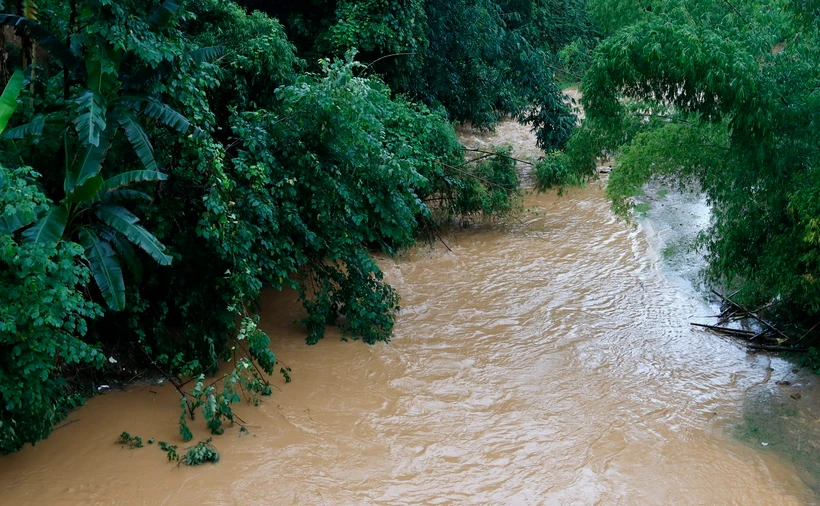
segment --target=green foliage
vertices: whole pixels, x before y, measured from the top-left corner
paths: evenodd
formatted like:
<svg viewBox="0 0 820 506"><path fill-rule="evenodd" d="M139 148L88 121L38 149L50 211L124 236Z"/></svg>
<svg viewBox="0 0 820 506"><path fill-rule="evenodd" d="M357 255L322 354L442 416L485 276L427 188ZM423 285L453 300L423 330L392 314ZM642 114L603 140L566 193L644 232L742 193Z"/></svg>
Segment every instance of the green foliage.
<svg viewBox="0 0 820 506"><path fill-rule="evenodd" d="M539 143L544 149L562 148L572 130L574 120L554 79L552 68L562 63L553 56L561 49L572 44L578 51L567 50L565 70L581 61L580 48L591 47L594 36L582 0L542 0L524 1L462 0L447 2L412 0L397 2L347 0L330 3L302 2L263 3L256 0L244 0L244 4L266 10L283 21L300 49L310 55L309 62L321 57L340 56L354 48L360 50L362 61L373 63L367 67L381 74L392 89L433 106L443 105L452 120L472 122L477 127L492 128L504 114L517 116L537 132Z"/></svg>
<svg viewBox="0 0 820 506"><path fill-rule="evenodd" d="M546 191L556 186L564 184L572 184L572 176L569 172L565 153L560 151L550 151L546 156L535 164L533 171L536 182L535 187L538 191Z"/></svg>
<svg viewBox="0 0 820 506"><path fill-rule="evenodd" d="M187 450L183 458L185 463L190 466L196 466L209 462L216 464L219 460L220 456L217 450L211 443L212 439L208 438L207 440L201 441Z"/></svg>
<svg viewBox="0 0 820 506"><path fill-rule="evenodd" d="M193 413L193 409L187 397L182 397L180 402L181 412L179 419L179 432L185 442L189 441L194 437L187 423L189 413Z"/></svg>
<svg viewBox="0 0 820 506"><path fill-rule="evenodd" d="M183 29L193 37L195 43L209 50L209 60L221 59L217 76L220 81L218 96L211 102L221 106L230 105L243 108L267 107L271 105L276 88L293 80L296 68L301 64L295 53L295 49L286 36L283 28L277 20L257 11L249 14L236 3L223 0L204 0L190 3L189 7L193 16Z"/></svg>
<svg viewBox="0 0 820 506"><path fill-rule="evenodd" d="M1 8L0 25L15 32L24 47L0 46L0 59L12 74L0 101L0 161L3 165L0 225L1 261L10 266L0 274L2 376L0 382L4 410L0 419L0 449L8 452L41 438L78 398L61 378L67 368L103 364L102 349L128 359L128 370L153 365L174 376L201 379L181 401L180 433L185 442L194 438L187 419L200 412L214 435L235 423L231 406L244 397L251 404L272 393L269 378L276 370L289 382L291 369L277 361L254 313L263 287L297 289L307 311L307 342L317 343L329 323L341 326L345 337L372 343L390 339L399 300L372 257L375 250L392 254L454 218L495 216L515 209L519 197L517 169L507 153L466 161L449 120L470 120L487 127L508 113L536 127L543 148L562 147L575 123L550 70L554 52L567 45L564 61L568 66L592 37L579 1L500 2L465 0L451 4L414 0L390 2L277 3L269 7L290 30L291 40L277 19L229 0L177 1L44 0ZM234 364L234 370L208 386L204 378L218 370L222 360ZM215 460L204 445L197 460ZM361 60L375 63L367 66L353 62L356 46Z"/></svg>
<svg viewBox="0 0 820 506"><path fill-rule="evenodd" d="M144 446L141 437L137 436L132 436L127 432L122 432L119 437L114 443L119 444L130 449L141 448Z"/></svg>
<svg viewBox="0 0 820 506"><path fill-rule="evenodd" d="M53 425L62 419L75 402L66 383L59 374L61 368L75 364L100 367L104 358L97 348L80 340L87 330L87 322L101 315L100 306L86 299L80 288L89 280L89 269L78 261L83 255L81 246L68 241L52 244L23 243L11 233L12 229L31 221L38 212L48 207L49 202L34 184L35 174L24 168L11 170L0 167L0 207L3 211L0 230L0 359L0 451L7 453L18 450L26 442L35 442L49 434Z"/></svg>
<svg viewBox="0 0 820 506"><path fill-rule="evenodd" d="M9 121L17 106L17 99L24 85L24 78L22 72L18 70L12 76L0 96L0 134L4 131Z"/></svg>
<svg viewBox="0 0 820 506"><path fill-rule="evenodd" d="M748 304L775 302L779 313L793 320L814 319L820 311L817 224L819 137L817 84L820 80L818 49L820 31L811 14L817 10L813 2L786 3L759 1L729 3L653 1L649 10L635 4L602 0L593 4L601 12L619 12L608 29L613 35L598 46L582 87L587 114L593 124L585 144L600 155L606 149L617 155L618 168L613 170L608 191L620 212L628 208L629 198L648 180L658 178L704 190L711 205L715 220L704 236L710 263L709 278L712 282L742 289L740 295ZM636 116L624 99L661 104L641 111L642 127L629 133L627 117Z"/></svg>
<svg viewBox="0 0 820 506"><path fill-rule="evenodd" d="M509 213L516 208L520 195L520 183L517 169L509 147L501 147L494 150L494 156L484 157L477 161L464 163L457 173L460 177L457 182L460 186L455 194L449 210L453 216L460 216L465 217L473 215L494 216L502 216ZM456 167L443 166L445 170L455 171Z"/></svg>
<svg viewBox="0 0 820 506"><path fill-rule="evenodd" d="M158 442L158 446L161 450L166 452L166 457L168 461L179 461L180 457L177 451L179 445L170 445L163 441ZM191 439L187 439L187 441Z"/></svg>

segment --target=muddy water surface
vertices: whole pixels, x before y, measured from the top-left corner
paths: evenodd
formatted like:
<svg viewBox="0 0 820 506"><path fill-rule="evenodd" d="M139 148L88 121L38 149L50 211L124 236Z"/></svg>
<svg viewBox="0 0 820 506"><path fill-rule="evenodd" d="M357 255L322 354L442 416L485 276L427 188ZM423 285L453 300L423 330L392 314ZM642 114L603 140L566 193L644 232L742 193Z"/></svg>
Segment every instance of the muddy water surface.
<svg viewBox="0 0 820 506"><path fill-rule="evenodd" d="M180 444L176 429L177 393L167 386L143 386L94 398L43 443L0 461L0 504L329 504L671 504L814 504L809 482L787 460L733 440L731 428L741 419L746 392L772 379L768 359L748 354L732 342L690 329L689 320L713 311L666 274L645 230L632 228L612 217L598 184L562 196L528 196L523 215L507 224L454 231L442 237L449 246L421 247L396 260L383 259L381 266L404 299L393 342L374 346L343 342L332 331L318 346L304 346L304 330L286 323L301 316L293 293L267 293L262 302L263 325L273 336L273 349L292 370L293 383L275 380L278 390L259 407L239 406L236 412L249 424L250 436L232 430L214 440L223 457L218 465L176 469L155 446L127 451L112 443L120 431ZM196 437L207 437L199 422L193 426ZM517 136L526 136L519 128L501 125ZM473 142L492 142L495 138L475 135ZM775 375L788 364L775 362Z"/></svg>

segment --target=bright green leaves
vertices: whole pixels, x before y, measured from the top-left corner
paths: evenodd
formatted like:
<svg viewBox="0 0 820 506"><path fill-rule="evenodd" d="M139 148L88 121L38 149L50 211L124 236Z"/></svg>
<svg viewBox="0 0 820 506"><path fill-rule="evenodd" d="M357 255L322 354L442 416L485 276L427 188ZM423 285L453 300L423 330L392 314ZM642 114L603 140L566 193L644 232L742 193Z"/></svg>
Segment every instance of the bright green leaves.
<svg viewBox="0 0 820 506"><path fill-rule="evenodd" d="M714 221L702 236L709 258L708 281L741 290L738 296L751 306L769 304L795 320L809 319L813 325L820 310L820 260L813 240L817 214L817 168L820 164L817 84L820 80L820 30L803 16L810 1L785 4L749 2L739 4L653 1L652 12L642 12L599 45L582 88L588 120L570 143L587 145L588 153L615 155L617 163L607 187L617 210L625 212L643 184L652 179L663 179L704 191L711 205ZM638 9L638 4L598 0L597 6Z"/></svg>
<svg viewBox="0 0 820 506"><path fill-rule="evenodd" d="M82 144L97 147L100 143L100 135L106 128L106 104L105 100L98 90L87 90L77 100L78 107L77 112L78 114L74 121L75 127Z"/></svg>
<svg viewBox="0 0 820 506"><path fill-rule="evenodd" d="M84 229L79 232L78 240L85 249L85 255L89 262L92 274L100 291L109 307L117 312L125 309L125 286L121 269L116 254L108 242L102 241L92 230Z"/></svg>
<svg viewBox="0 0 820 506"><path fill-rule="evenodd" d="M3 92L0 96L0 133L4 133L9 120L16 109L17 105L17 99L24 86L24 77L22 72L17 69L11 77L6 85Z"/></svg>
<svg viewBox="0 0 820 506"><path fill-rule="evenodd" d="M753 55L730 37L715 31L709 26L674 23L663 17L632 25L600 44L582 86L583 102L588 117L613 117L622 113L619 99L620 93L637 100L651 99L675 105L681 110L702 115L704 119L717 121L749 102L754 94L760 99L769 100L765 96L757 94L758 63Z"/></svg>
<svg viewBox="0 0 820 506"><path fill-rule="evenodd" d="M26 442L34 442L46 436L67 411L83 402L79 396L69 395L60 376L60 364L102 365L103 355L80 339L87 331L87 321L101 314L99 307L85 298L82 288L88 281L89 273L82 259L82 248L69 241L56 241L60 236L57 229L65 226L62 206L50 207L42 221L29 230L38 231L32 241L24 235L21 242L14 231L28 223L38 211L48 206L49 202L33 183L31 172L27 169L8 170L0 166L0 264L0 348L7 352L0 354L0 454L19 450Z"/></svg>
<svg viewBox="0 0 820 506"><path fill-rule="evenodd" d="M29 168L23 168L10 170L0 165L0 201L3 205L0 217L0 233L6 233L11 234L33 222L41 214L50 208L44 195L40 193L32 183L32 174Z"/></svg>

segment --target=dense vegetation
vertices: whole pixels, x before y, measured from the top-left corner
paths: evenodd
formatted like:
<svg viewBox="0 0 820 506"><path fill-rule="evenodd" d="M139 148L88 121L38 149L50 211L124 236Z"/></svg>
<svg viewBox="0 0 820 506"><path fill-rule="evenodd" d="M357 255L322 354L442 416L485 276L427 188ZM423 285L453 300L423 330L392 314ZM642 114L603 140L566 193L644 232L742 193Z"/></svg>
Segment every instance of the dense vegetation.
<svg viewBox="0 0 820 506"><path fill-rule="evenodd" d="M234 2L230 0L21 0L0 2L0 90L0 347L0 452L11 452L45 437L66 411L82 401L81 379L117 374L121 365L159 369L173 378L198 378L193 390L182 392L181 436L191 439L185 415L201 409L212 433L220 433L240 390L255 396L271 393L266 379L279 366L252 312L263 286L296 288L305 307L308 343L319 341L327 324L338 324L348 336L370 342L389 339L399 296L384 281L371 251L396 252L457 216L495 215L512 209L519 189L515 165L505 156L469 162L456 139L451 121L468 121L489 128L508 113L533 126L544 148L561 149L576 120L562 100L551 69L559 66L567 76L587 64L582 51L594 38L581 0L338 2ZM227 358L237 365L218 390L202 381Z"/></svg>
<svg viewBox="0 0 820 506"><path fill-rule="evenodd" d="M766 306L770 315L792 323L792 336L801 340L820 317L820 96L820 4L815 0L664 1L628 1L594 0L589 7L607 36L595 50L581 88L587 119L569 142L565 158L542 168L543 187L593 175L597 156L613 155L618 165L612 173L607 190L618 211L626 212L644 184L655 179L705 192L713 213L713 223L701 237L710 262L706 281L732 292L739 290L736 298L750 308Z"/></svg>

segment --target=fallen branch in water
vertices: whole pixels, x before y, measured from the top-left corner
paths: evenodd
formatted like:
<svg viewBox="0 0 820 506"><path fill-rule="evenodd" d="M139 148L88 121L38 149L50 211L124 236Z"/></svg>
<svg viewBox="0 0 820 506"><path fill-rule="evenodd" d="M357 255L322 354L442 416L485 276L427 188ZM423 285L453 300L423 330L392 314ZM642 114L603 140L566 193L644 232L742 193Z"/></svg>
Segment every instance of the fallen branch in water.
<svg viewBox="0 0 820 506"><path fill-rule="evenodd" d="M692 322L691 325L704 328L720 334L728 335L742 340L747 343L747 350L754 351L788 352L803 353L808 352L809 348L796 347L802 340L820 326L820 322L817 323L798 339L789 336L761 316L760 312L771 306L775 303L771 302L751 311L732 299L736 292L729 296L725 296L712 289L713 294L719 297L723 303L720 313L716 316L718 320L718 325L710 325ZM735 329L726 326L730 321L753 320L759 323L762 329L758 330ZM759 339L765 343L752 342ZM765 344L766 341L773 344Z"/></svg>
<svg viewBox="0 0 820 506"><path fill-rule="evenodd" d="M438 238L441 243L445 246L448 251L452 253L453 251L442 238L440 235L435 236Z"/></svg>
<svg viewBox="0 0 820 506"><path fill-rule="evenodd" d="M711 290L711 292L721 298L724 302L733 306L771 330L779 335L788 341L792 341L792 338L788 336L773 325L758 315L756 312L750 311L740 304L734 301L730 297L726 297L714 290Z"/></svg>
<svg viewBox="0 0 820 506"><path fill-rule="evenodd" d="M489 157L494 156L507 159L524 164L532 166L535 164L529 161L524 160L500 153L487 151L478 149L474 149L463 147L462 148L463 151L483 154L489 156ZM484 158L483 156L479 158Z"/></svg>
<svg viewBox="0 0 820 506"><path fill-rule="evenodd" d="M775 351L797 352L801 353L810 351L808 348L794 348L786 346L770 345L755 344L747 345L747 350Z"/></svg>
<svg viewBox="0 0 820 506"><path fill-rule="evenodd" d="M708 329L717 332L736 336L741 337L745 337L751 339L759 335L757 332L740 329L735 329L726 327L703 324L692 322L691 325Z"/></svg>

